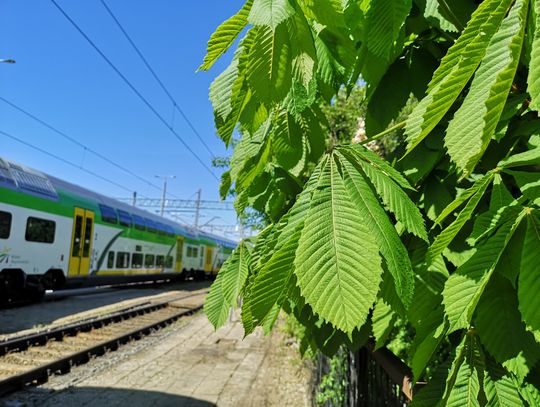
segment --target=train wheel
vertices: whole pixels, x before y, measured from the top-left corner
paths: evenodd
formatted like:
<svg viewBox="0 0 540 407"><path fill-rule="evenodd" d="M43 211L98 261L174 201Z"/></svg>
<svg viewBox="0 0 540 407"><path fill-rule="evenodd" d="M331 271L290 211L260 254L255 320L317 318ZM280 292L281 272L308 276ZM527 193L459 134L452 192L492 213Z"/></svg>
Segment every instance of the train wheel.
<svg viewBox="0 0 540 407"><path fill-rule="evenodd" d="M0 274L0 305L8 305L13 302L18 300L22 297L23 291L24 279L24 275L16 272L9 271L5 271Z"/></svg>
<svg viewBox="0 0 540 407"><path fill-rule="evenodd" d="M65 277L62 271L57 269L53 269L45 273L41 279L41 285L46 289L53 289L51 290L60 289L65 283Z"/></svg>
<svg viewBox="0 0 540 407"><path fill-rule="evenodd" d="M5 278L5 277L1 272L0 275L0 306L4 306L10 303L9 295L8 283Z"/></svg>

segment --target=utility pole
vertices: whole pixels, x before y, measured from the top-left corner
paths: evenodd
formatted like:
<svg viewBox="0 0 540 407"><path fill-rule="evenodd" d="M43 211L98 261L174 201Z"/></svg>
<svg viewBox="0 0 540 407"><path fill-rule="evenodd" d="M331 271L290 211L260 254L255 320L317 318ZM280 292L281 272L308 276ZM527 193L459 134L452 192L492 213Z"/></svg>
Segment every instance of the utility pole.
<svg viewBox="0 0 540 407"><path fill-rule="evenodd" d="M164 184L161 202L160 215L162 218L164 215L164 210L166 197L167 183L167 179L174 179L177 177L174 175L167 175L163 176L155 175L156 179L157 178L163 179Z"/></svg>
<svg viewBox="0 0 540 407"><path fill-rule="evenodd" d="M199 218L201 202L201 194L202 190L200 188L197 193L197 196L195 210L195 228L198 228Z"/></svg>
<svg viewBox="0 0 540 407"><path fill-rule="evenodd" d="M132 206L134 206L135 208L137 201L137 193L135 190L133 193Z"/></svg>

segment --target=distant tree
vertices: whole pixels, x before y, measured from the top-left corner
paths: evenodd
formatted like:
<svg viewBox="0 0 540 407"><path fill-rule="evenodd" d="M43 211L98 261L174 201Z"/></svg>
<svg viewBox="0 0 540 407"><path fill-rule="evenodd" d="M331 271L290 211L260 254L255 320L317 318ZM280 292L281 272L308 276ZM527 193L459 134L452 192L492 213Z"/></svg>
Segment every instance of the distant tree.
<svg viewBox="0 0 540 407"><path fill-rule="evenodd" d="M349 144L355 137L359 127L359 120L364 120L366 111L365 90L363 86L355 85L349 93L346 88L342 87L330 103L323 102L321 108L327 119L329 132L334 144Z"/></svg>

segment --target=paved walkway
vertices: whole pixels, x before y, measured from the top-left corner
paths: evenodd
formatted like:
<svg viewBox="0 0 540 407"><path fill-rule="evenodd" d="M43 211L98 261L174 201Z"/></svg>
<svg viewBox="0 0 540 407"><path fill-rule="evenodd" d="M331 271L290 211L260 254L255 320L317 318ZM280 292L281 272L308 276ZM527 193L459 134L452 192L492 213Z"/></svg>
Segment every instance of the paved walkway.
<svg viewBox="0 0 540 407"><path fill-rule="evenodd" d="M295 350L283 346L279 333L267 338L259 331L243 339L243 328L237 319L215 333L204 315L197 315L187 326L175 330L152 347L148 347L126 359L79 382L75 386L59 391L49 390L39 402L34 398L31 405L27 402L21 405L65 406L104 406L108 407L123 406L214 406L310 406L309 402L306 370L297 362L293 365Z"/></svg>

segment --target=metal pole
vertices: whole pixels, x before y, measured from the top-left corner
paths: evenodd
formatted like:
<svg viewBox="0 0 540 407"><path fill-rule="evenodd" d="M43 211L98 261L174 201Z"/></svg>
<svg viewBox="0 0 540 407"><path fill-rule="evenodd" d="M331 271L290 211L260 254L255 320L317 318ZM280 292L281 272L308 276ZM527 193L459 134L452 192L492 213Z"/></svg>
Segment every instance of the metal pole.
<svg viewBox="0 0 540 407"><path fill-rule="evenodd" d="M202 190L200 188L197 193L196 207L195 218L195 228L198 228L199 218L200 209L201 201L201 194Z"/></svg>
<svg viewBox="0 0 540 407"><path fill-rule="evenodd" d="M160 216L163 217L164 215L165 200L166 196L167 183L167 179L168 178L164 177L164 184L162 197L161 204Z"/></svg>
<svg viewBox="0 0 540 407"><path fill-rule="evenodd" d="M164 182L163 193L162 192L160 215L162 218L164 215L164 211L166 195L167 185L167 179L169 178L174 179L177 177L173 175L163 176L155 175L156 178L162 178Z"/></svg>
<svg viewBox="0 0 540 407"><path fill-rule="evenodd" d="M137 193L135 190L133 193L132 206L136 206L137 200Z"/></svg>

